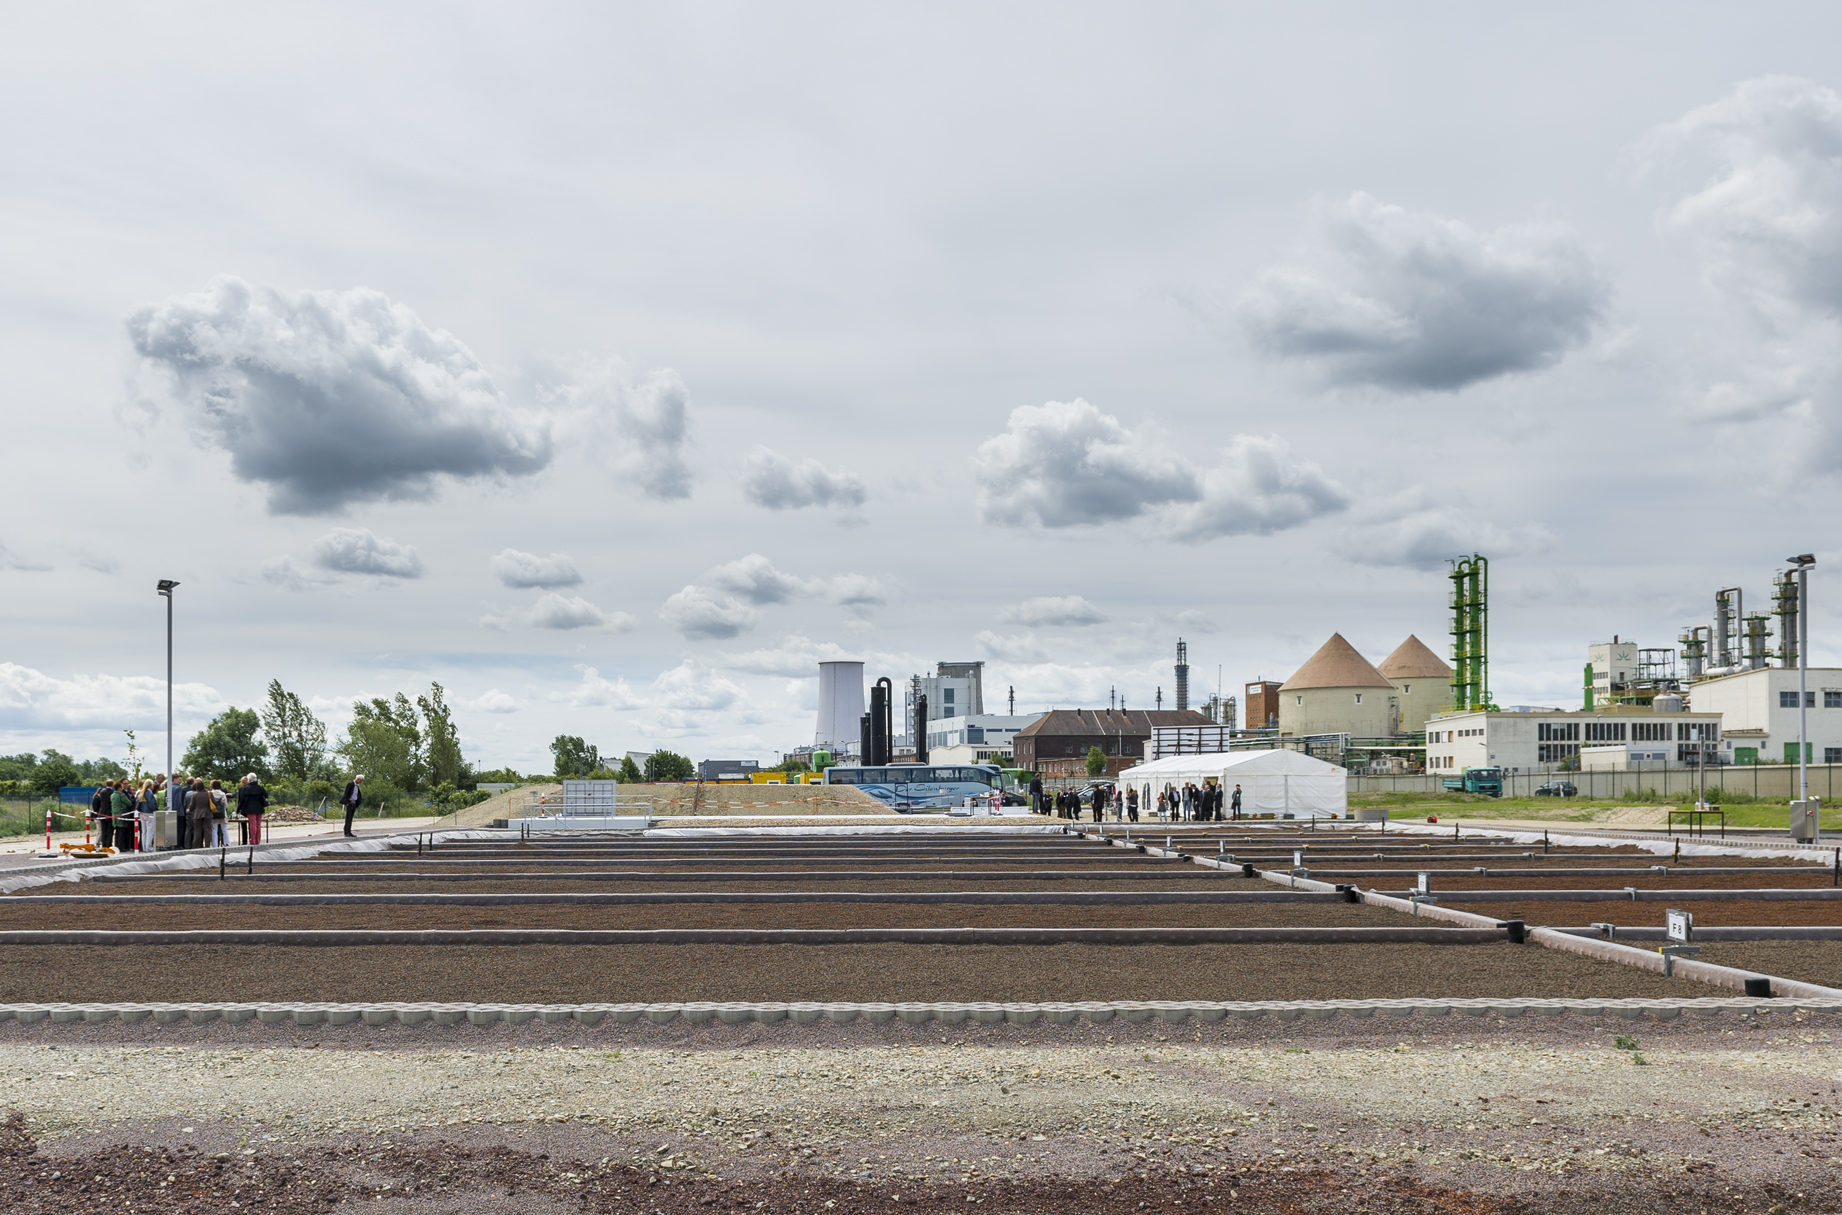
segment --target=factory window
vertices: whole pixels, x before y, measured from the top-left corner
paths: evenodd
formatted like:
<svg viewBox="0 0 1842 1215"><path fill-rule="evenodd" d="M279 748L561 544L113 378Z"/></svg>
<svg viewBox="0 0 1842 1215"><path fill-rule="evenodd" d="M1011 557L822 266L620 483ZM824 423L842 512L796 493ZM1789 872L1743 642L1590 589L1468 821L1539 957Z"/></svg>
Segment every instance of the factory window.
<svg viewBox="0 0 1842 1215"><path fill-rule="evenodd" d="M1407 685L1403 684L1401 690L1403 695L1410 694L1411 690L1411 685Z"/></svg>
<svg viewBox="0 0 1842 1215"><path fill-rule="evenodd" d="M1825 747L1824 752L1824 764L1842 764L1842 748Z"/></svg>
<svg viewBox="0 0 1842 1215"><path fill-rule="evenodd" d="M1357 692L1354 696L1354 700L1356 704L1362 704L1362 694Z"/></svg>
<svg viewBox="0 0 1842 1215"><path fill-rule="evenodd" d="M1780 708L1791 708L1798 707L1797 700L1797 693L1793 691L1780 691L1779 696ZM1805 692L1805 707L1815 707L1815 692Z"/></svg>
<svg viewBox="0 0 1842 1215"><path fill-rule="evenodd" d="M1842 708L1842 691L1825 689L1823 693L1824 699L1823 703L1825 708Z"/></svg>
<svg viewBox="0 0 1842 1215"><path fill-rule="evenodd" d="M1295 698L1295 704L1302 707L1303 700L1302 695L1296 695Z"/></svg>

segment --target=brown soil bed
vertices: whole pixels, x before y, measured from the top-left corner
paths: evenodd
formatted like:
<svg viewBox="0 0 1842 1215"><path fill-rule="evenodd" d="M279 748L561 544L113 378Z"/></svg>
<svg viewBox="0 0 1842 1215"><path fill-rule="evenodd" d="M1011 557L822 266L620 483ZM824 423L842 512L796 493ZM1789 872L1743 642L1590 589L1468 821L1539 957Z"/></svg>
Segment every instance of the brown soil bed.
<svg viewBox="0 0 1842 1215"><path fill-rule="evenodd" d="M1225 890L1274 891L1284 889L1266 881L1213 870L1174 870L1167 878L1110 880L1092 877L1052 880L1019 877L983 880L970 879L957 872L934 880L893 880L855 883L840 881L817 885L807 880L728 882L595 881L561 877L524 881L493 880L490 875L467 881L366 880L360 877L311 881L265 882L260 879L232 877L225 881L99 881L76 884L59 882L18 892L22 898L38 894L361 893L689 893L697 891L757 892L840 891L865 890L872 892L989 890L1068 892L1086 890L1135 892Z"/></svg>
<svg viewBox="0 0 1842 1215"><path fill-rule="evenodd" d="M1643 889L1728 889L1833 887L1831 872L1747 874L1705 874L1674 872L1670 874L1592 875L1557 877L1530 877L1493 869L1488 875L1432 874L1431 881L1435 895L1439 890L1502 890L1621 889L1628 886ZM1348 879L1366 889L1404 896L1408 883L1395 876L1384 880Z"/></svg>
<svg viewBox="0 0 1842 1215"><path fill-rule="evenodd" d="M1836 988L1842 988L1842 942L1800 941L1761 941L1757 942L1700 942L1700 961ZM1633 943L1642 947L1655 948L1657 942Z"/></svg>
<svg viewBox="0 0 1842 1215"><path fill-rule="evenodd" d="M1450 903L1449 908L1501 919L1521 919L1531 925L1580 926L1598 922L1663 927L1666 906L1691 911L1698 926L1842 926L1842 901L1736 900L1713 901L1635 902L1630 900L1577 902L1540 901L1493 903Z"/></svg>
<svg viewBox="0 0 1842 1215"><path fill-rule="evenodd" d="M267 947L217 946L0 948L0 1003L36 1002L321 1001L383 1002L412 1000L526 1003L715 1001L888 1001L1271 1000L1373 998L1697 997L1722 994L1706 985L1552 950L1506 943L1491 945L908 946L904 945L797 946Z"/></svg>
<svg viewBox="0 0 1842 1215"><path fill-rule="evenodd" d="M823 929L889 927L1181 927L1404 926L1406 918L1387 910L1343 903L1152 906L1017 906L862 904L679 904L644 906L300 906L296 907L163 905L85 907L62 904L0 904L0 930L41 929L82 930L176 930L210 926L245 929L370 929L565 928L588 929L736 928Z"/></svg>

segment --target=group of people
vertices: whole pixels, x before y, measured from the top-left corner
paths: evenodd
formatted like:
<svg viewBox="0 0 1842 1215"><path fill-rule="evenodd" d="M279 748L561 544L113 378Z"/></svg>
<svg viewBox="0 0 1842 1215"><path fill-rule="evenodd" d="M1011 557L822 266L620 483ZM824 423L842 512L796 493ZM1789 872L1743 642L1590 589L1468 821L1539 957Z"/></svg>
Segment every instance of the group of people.
<svg viewBox="0 0 1842 1215"><path fill-rule="evenodd" d="M1155 810L1157 821L1222 821L1226 818L1240 819L1242 802L1241 785L1235 785L1231 793L1225 793L1220 785L1188 783L1180 787L1168 785L1156 795L1155 806L1147 805L1147 811ZM1089 790L1086 799L1095 823L1104 822L1109 812L1115 821L1138 822L1140 813L1140 791L1135 787L1097 785ZM1083 797L1080 791L1070 788L1046 792L1040 777L1033 777L1030 784L1030 804L1034 812L1072 820L1081 819Z"/></svg>
<svg viewBox="0 0 1842 1215"><path fill-rule="evenodd" d="M232 795L218 779L189 778L176 773L170 781L162 772L137 783L126 777L97 788L92 798L89 816L100 846L113 848L118 852L151 852L159 850L154 818L171 786L166 803L184 816L173 848L227 847ZM249 844L261 843L263 820L270 795L253 772L241 778L234 792L236 814L247 824Z"/></svg>

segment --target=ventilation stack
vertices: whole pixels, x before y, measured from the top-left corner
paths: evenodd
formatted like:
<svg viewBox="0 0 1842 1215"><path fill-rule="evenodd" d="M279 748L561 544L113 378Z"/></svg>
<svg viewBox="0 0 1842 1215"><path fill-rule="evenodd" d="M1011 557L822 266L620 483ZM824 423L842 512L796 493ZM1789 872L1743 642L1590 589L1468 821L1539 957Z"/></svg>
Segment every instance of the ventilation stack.
<svg viewBox="0 0 1842 1215"><path fill-rule="evenodd" d="M1798 606L1799 600L1796 570L1784 570L1774 577L1774 614L1778 616L1780 645L1776 653L1782 667L1786 669L1796 668L1798 664Z"/></svg>
<svg viewBox="0 0 1842 1215"><path fill-rule="evenodd" d="M1180 711L1187 710L1189 706L1189 665L1187 661L1187 644L1180 638L1177 643L1175 674L1175 708Z"/></svg>

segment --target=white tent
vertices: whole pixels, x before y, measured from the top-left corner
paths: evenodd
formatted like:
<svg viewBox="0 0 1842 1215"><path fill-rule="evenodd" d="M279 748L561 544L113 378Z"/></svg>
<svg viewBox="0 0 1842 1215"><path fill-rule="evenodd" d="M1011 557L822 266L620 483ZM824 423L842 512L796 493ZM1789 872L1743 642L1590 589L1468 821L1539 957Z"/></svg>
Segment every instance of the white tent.
<svg viewBox="0 0 1842 1215"><path fill-rule="evenodd" d="M1172 756L1144 763L1122 771L1116 779L1122 789L1137 788L1141 816L1156 805L1158 793L1169 786L1181 789L1186 784L1217 783L1230 793L1237 784L1242 788L1242 814L1267 813L1317 817L1347 814L1347 774L1344 768L1293 750L1267 749ZM1224 817L1231 811L1225 800Z"/></svg>

